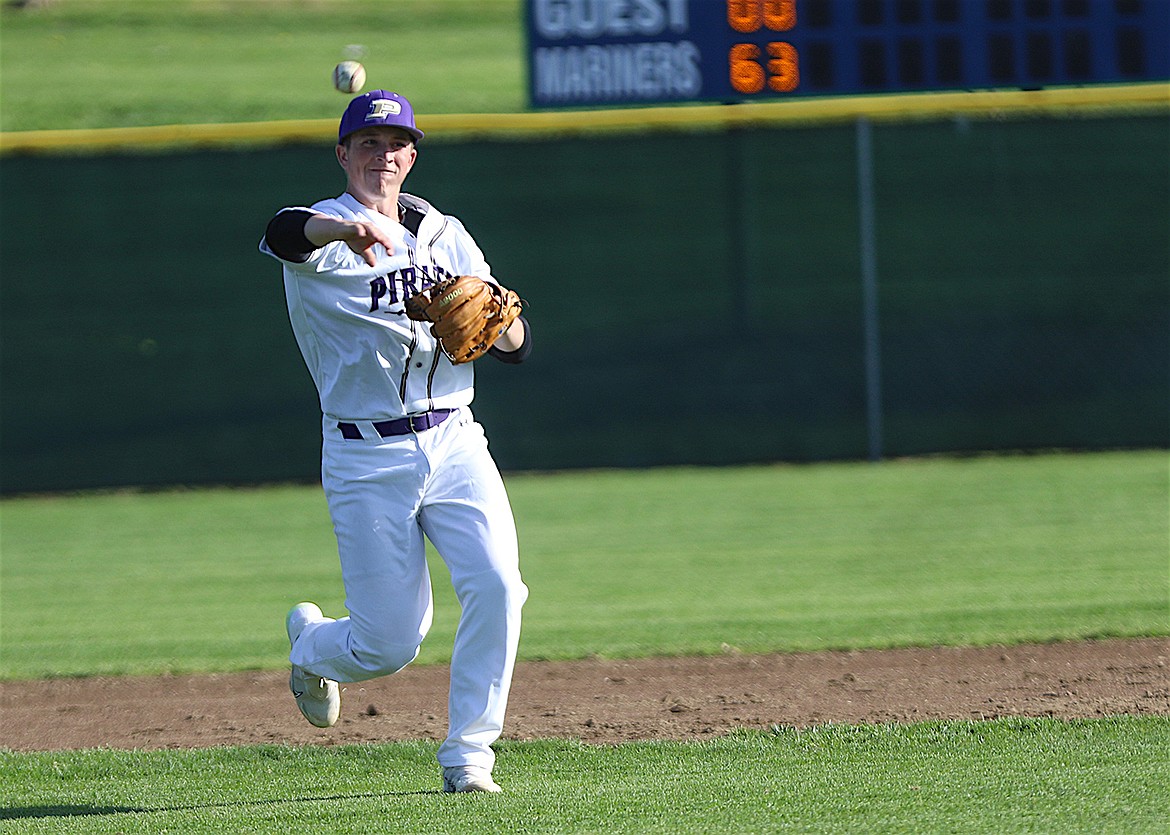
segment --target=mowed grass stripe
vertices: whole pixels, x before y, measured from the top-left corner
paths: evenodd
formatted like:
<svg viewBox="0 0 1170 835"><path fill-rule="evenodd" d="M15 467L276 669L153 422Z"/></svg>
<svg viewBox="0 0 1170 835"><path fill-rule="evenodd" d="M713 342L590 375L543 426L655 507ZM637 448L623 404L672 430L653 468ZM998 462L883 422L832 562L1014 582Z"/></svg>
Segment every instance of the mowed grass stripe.
<svg viewBox="0 0 1170 835"><path fill-rule="evenodd" d="M1042 719L861 726L828 725L807 729L777 728L770 732L743 732L701 743L640 742L594 748L570 741L501 742L496 772L507 793L499 796L445 796L439 793L433 743L323 747L257 747L155 752L89 751L0 756L5 774L5 832L173 832L196 833L285 832L312 826L340 833L393 832L466 833L527 832L777 832L1152 833L1166 831L1165 786L1170 779L1170 720L1121 717L1070 722Z"/></svg>
<svg viewBox="0 0 1170 835"><path fill-rule="evenodd" d="M734 468L515 474L507 477L520 532L524 575L531 589L521 650L524 658L622 657L946 644L953 645L1167 634L1167 455L1154 451ZM264 489L95 494L0 501L3 559L0 565L4 677L211 671L283 667L287 650L281 621L290 604L309 597L331 614L343 614L343 597L330 521L318 486L280 486ZM432 555L437 620L417 664L448 661L458 610L441 561Z"/></svg>

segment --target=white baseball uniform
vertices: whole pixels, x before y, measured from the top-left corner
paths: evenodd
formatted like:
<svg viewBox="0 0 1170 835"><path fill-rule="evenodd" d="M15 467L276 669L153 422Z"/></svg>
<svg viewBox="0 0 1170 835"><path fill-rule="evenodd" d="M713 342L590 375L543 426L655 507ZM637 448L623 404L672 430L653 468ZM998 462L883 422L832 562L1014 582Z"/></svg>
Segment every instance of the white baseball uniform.
<svg viewBox="0 0 1170 835"><path fill-rule="evenodd" d="M307 625L291 650L290 661L315 675L346 683L394 673L415 659L432 622L433 602L424 549L424 534L446 563L462 610L453 649L449 698L449 735L437 753L441 766L473 765L492 769L495 755L490 746L501 734L520 632L521 609L528 592L519 572L515 525L503 481L469 405L473 396L473 364L454 365L443 355L427 324L410 320L404 313L404 299L448 276L473 274L494 282L482 252L460 222L410 194L399 195L400 218L389 218L346 194L312 205L311 212L380 225L393 239L393 254L376 244L377 264L372 267L340 241L327 244L298 261L274 253L266 235L260 250L282 261L289 315L297 342L319 393L323 422L322 480L338 543L348 616Z"/></svg>

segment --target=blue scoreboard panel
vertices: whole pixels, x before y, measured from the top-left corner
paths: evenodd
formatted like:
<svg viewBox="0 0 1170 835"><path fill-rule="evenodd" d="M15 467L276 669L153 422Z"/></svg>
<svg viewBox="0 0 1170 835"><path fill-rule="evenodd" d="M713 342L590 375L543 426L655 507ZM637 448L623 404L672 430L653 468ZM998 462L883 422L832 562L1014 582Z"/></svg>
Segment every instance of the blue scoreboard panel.
<svg viewBox="0 0 1170 835"><path fill-rule="evenodd" d="M746 101L822 95L845 95L943 90L1028 89L1061 86L1170 80L1170 0L526 0L530 103L535 109L699 101Z"/></svg>

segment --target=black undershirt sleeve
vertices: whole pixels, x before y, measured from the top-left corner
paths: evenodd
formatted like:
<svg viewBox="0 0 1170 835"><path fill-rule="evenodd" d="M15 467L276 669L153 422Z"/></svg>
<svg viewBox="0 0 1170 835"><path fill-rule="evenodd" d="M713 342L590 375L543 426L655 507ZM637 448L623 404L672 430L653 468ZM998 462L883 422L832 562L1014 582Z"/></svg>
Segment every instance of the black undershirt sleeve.
<svg viewBox="0 0 1170 835"><path fill-rule="evenodd" d="M305 210L293 209L280 212L270 221L266 229L265 238L271 251L283 260L302 264L318 247L308 240L304 232L306 223L314 214Z"/></svg>
<svg viewBox="0 0 1170 835"><path fill-rule="evenodd" d="M514 351L506 352L494 346L487 351L489 355L502 362L509 364L518 364L524 362L531 353L532 343L529 323L522 315L519 320L523 323L524 333L524 338L521 346Z"/></svg>

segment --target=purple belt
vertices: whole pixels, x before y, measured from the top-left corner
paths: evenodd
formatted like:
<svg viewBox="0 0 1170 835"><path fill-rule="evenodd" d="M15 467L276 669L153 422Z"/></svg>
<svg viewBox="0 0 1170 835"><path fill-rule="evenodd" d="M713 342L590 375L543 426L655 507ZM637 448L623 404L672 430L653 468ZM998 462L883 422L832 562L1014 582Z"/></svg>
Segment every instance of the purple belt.
<svg viewBox="0 0 1170 835"><path fill-rule="evenodd" d="M375 422L371 424L382 438L421 432L437 426L447 419L456 410L452 409L442 409L387 421ZM340 422L336 425L346 440L362 440L363 436L355 423Z"/></svg>

